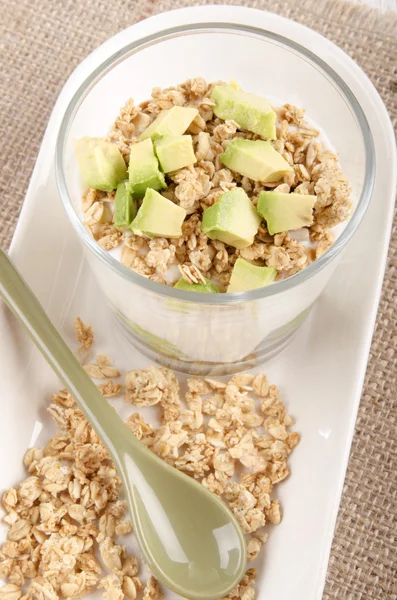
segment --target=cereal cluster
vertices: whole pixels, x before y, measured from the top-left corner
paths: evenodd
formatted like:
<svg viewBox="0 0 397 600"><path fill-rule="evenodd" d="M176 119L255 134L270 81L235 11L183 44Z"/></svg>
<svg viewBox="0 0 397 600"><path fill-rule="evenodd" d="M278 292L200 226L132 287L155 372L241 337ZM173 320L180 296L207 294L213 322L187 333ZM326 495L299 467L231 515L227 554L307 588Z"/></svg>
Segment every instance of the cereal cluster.
<svg viewBox="0 0 397 600"><path fill-rule="evenodd" d="M142 583L138 558L129 554L122 540L132 529L121 493L121 482L105 448L69 393L63 390L53 395L48 409L57 427L57 434L42 448L30 448L23 459L28 477L4 493L2 503L6 513L3 521L8 527L7 540L0 549L0 576L8 582L0 590L0 600L54 600L80 597L95 589L103 589L104 600L142 599L158 600L163 596L158 583L152 575ZM199 481L211 491L224 499L236 517L246 535L249 560L255 559L267 539L266 525L281 523L280 503L273 496L274 487L289 475L288 459L300 436L291 430L292 418L287 414L276 386L270 385L265 375L239 374L226 383L209 379L190 378L183 394L174 373L167 368L151 367L125 373L124 384L113 381L121 376L106 355L97 355L94 362L83 366L96 381L105 397L123 396L126 402L139 409L156 405L159 409L160 427L146 422L141 412L132 412L125 422L133 434L162 459ZM77 318L75 325L80 348L76 351L80 356L84 348L84 359L90 359L94 337L90 327ZM255 569L250 568L229 598L252 600L255 596Z"/></svg>

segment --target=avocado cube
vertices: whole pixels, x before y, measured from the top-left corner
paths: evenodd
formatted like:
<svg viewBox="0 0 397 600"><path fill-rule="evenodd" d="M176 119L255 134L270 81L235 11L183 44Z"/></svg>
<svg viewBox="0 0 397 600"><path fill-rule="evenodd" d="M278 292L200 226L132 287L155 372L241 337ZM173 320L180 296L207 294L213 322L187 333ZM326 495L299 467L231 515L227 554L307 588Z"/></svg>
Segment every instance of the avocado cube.
<svg viewBox="0 0 397 600"><path fill-rule="evenodd" d="M255 207L245 192L242 187L237 187L221 195L219 199L211 206L203 211L203 215L201 229L209 238L219 240L238 249L242 249L251 245L258 230L261 219Z"/></svg>
<svg viewBox="0 0 397 600"><path fill-rule="evenodd" d="M239 139L229 141L226 147L225 151L221 154L220 159L223 164L232 170L253 180L262 182L262 183L279 181L282 177L293 170L287 161L273 147L270 142L259 140L254 141Z"/></svg>
<svg viewBox="0 0 397 600"><path fill-rule="evenodd" d="M174 285L174 288L189 291L203 293L220 293L218 287L211 282L210 280L206 279L206 283L189 283L182 278Z"/></svg>
<svg viewBox="0 0 397 600"><path fill-rule="evenodd" d="M273 282L278 271L273 267L263 267L254 265L241 258L238 258L235 263L233 269L227 292L241 292L263 287Z"/></svg>
<svg viewBox="0 0 397 600"><path fill-rule="evenodd" d="M297 193L283 193L267 191L262 191L259 196L257 208L260 215L265 219L269 233L273 235L277 233L298 229L313 225L313 209L317 199L315 195L305 195Z"/></svg>
<svg viewBox="0 0 397 600"><path fill-rule="evenodd" d="M128 169L130 186L134 197L138 198L142 198L145 194L147 188L158 190L167 187L163 173L159 169L158 161L155 155L152 141L149 137L148 139L131 145L131 149L129 165Z"/></svg>
<svg viewBox="0 0 397 600"><path fill-rule="evenodd" d="M155 138L163 136L178 136L184 134L186 130L197 115L199 114L197 109L190 107L173 106L171 109L161 111L157 118L143 131L139 138L140 140L144 140L150 137L154 140Z"/></svg>
<svg viewBox="0 0 397 600"><path fill-rule="evenodd" d="M127 168L124 160L117 146L100 138L95 138L85 137L75 142L75 150L77 159L83 180L87 187L107 192L116 189L118 183L127 177Z"/></svg>
<svg viewBox="0 0 397 600"><path fill-rule="evenodd" d="M184 135L180 136L168 136L159 138L154 142L156 153L162 169L164 173L166 173L177 170L195 163L196 159L193 148L192 136L188 135Z"/></svg>
<svg viewBox="0 0 397 600"><path fill-rule="evenodd" d="M123 229L129 226L136 215L137 211L137 201L133 198L129 182L130 181L126 180L118 184L115 196L113 220L115 226L120 229Z"/></svg>
<svg viewBox="0 0 397 600"><path fill-rule="evenodd" d="M148 188L136 216L131 225L132 231L138 235L144 234L153 237L169 237L176 238L182 236L182 224L186 216L186 211L151 188Z"/></svg>
<svg viewBox="0 0 397 600"><path fill-rule="evenodd" d="M215 101L214 112L216 116L225 120L230 119L238 123L239 127L257 134L266 139L276 139L276 114L269 102L265 99L254 94L246 92L238 88L234 85L218 86L214 87L210 98Z"/></svg>

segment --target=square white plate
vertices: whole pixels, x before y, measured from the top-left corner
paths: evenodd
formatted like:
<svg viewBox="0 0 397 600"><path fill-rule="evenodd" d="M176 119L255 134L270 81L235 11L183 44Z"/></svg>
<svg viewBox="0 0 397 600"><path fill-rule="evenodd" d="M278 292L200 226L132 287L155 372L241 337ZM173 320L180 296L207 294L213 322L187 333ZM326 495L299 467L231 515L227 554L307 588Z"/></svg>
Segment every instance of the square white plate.
<svg viewBox="0 0 397 600"><path fill-rule="evenodd" d="M377 155L383 158L378 163L373 200L364 221L311 315L287 350L264 367L271 381L279 386L288 409L296 418L296 428L303 437L291 460L291 476L276 492L284 510L283 524L270 530L270 539L258 561L258 597L274 600L319 600L322 594L329 553L349 454L381 288L393 210L396 175L396 161L393 131L385 109L373 86L354 62L327 40L302 26L272 14L242 7L208 6L174 11L145 20L116 35L91 54L75 71L63 89L49 123L10 251L13 260L68 343L73 344L73 320L78 315L93 326L96 336L96 351L110 355L121 369L140 368L148 363L115 330L113 320L85 263L79 242L66 218L57 192L53 167L54 142L62 115L72 94L90 71L127 42L164 28L186 23L213 21L243 23L274 31L293 39L320 55L348 82L366 113L374 137ZM54 432L46 412L48 396L59 388L59 382L10 314L2 307L0 319L1 358L0 389L1 414L0 425L0 491L15 484L25 476L21 459L28 446L42 443ZM0 539L4 539L5 527L0 531Z"/></svg>

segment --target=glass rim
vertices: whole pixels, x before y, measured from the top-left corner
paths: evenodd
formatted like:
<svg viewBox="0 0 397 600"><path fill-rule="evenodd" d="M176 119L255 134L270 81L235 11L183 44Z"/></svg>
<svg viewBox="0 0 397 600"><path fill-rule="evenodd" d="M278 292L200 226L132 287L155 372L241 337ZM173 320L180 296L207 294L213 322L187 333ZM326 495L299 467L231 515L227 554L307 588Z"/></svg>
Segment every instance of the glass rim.
<svg viewBox="0 0 397 600"><path fill-rule="evenodd" d="M256 300L277 295L287 291L306 281L330 263L340 252L351 238L361 222L370 201L375 179L375 150L373 138L366 116L357 99L347 84L338 73L324 61L312 52L293 40L272 31L247 25L224 22L204 22L206 23L187 24L164 29L129 43L106 59L88 75L72 96L62 119L56 142L55 153L55 172L58 190L65 210L78 235L93 254L119 275L140 287L161 296L187 302L212 305L232 304ZM74 206L68 191L63 165L64 149L71 124L79 108L92 88L114 67L130 56L161 41L191 34L225 32L247 34L253 37L265 38L284 46L299 54L331 80L350 107L358 124L364 145L365 157L365 169L363 186L357 205L344 230L325 253L301 271L285 279L268 286L243 292L212 294L206 294L181 290L148 279L123 265L98 244L86 229Z"/></svg>

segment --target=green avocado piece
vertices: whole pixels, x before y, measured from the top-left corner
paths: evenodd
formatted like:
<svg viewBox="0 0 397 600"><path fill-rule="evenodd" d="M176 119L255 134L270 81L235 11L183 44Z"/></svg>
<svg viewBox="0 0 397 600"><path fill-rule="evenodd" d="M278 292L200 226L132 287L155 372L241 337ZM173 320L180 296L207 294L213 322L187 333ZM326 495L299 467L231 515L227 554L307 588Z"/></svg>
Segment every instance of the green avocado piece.
<svg viewBox="0 0 397 600"><path fill-rule="evenodd" d="M119 182L127 177L127 168L124 160L117 146L100 138L85 137L75 142L75 150L82 177L86 185L91 188L107 192L116 189Z"/></svg>
<svg viewBox="0 0 397 600"><path fill-rule="evenodd" d="M203 293L220 293L218 287L214 285L211 281L207 279L205 284L201 283L194 283L190 284L182 278L174 285L174 289L175 288L188 291Z"/></svg>
<svg viewBox="0 0 397 600"><path fill-rule="evenodd" d="M196 159L193 148L192 135L182 135L180 136L168 136L159 138L154 142L155 146L155 150L163 172L166 173L177 170L195 163Z"/></svg>
<svg viewBox="0 0 397 600"><path fill-rule="evenodd" d="M115 227L122 229L129 226L136 215L137 211L137 201L133 198L129 182L130 181L126 180L118 184L115 196L113 220Z"/></svg>
<svg viewBox="0 0 397 600"><path fill-rule="evenodd" d="M203 215L201 229L209 238L219 240L238 249L242 249L251 245L258 230L261 219L255 207L245 192L242 187L237 187L225 193L211 206L203 211Z"/></svg>
<svg viewBox="0 0 397 600"><path fill-rule="evenodd" d="M289 172L293 172L292 168L286 160L273 147L270 142L259 140L253 141L240 139L236 139L229 142L220 157L221 162L230 169L253 180L263 182L276 182Z"/></svg>
<svg viewBox="0 0 397 600"><path fill-rule="evenodd" d="M129 165L128 169L130 186L134 197L141 198L144 196L147 188L158 190L167 187L163 173L159 169L158 161L155 155L152 141L149 137L148 139L131 145L131 149Z"/></svg>
<svg viewBox="0 0 397 600"><path fill-rule="evenodd" d="M197 115L199 114L197 109L190 107L173 106L171 109L161 111L157 118L147 127L139 137L140 140L144 140L150 137L153 139L163 136L178 136L184 134L186 130Z"/></svg>
<svg viewBox="0 0 397 600"><path fill-rule="evenodd" d="M259 213L266 221L268 230L271 235L282 232L298 229L309 226L313 224L313 209L317 199L315 195L305 195L297 193L283 193L267 191L262 191L259 196L257 208Z"/></svg>
<svg viewBox="0 0 397 600"><path fill-rule="evenodd" d="M138 235L145 234L151 237L169 237L176 238L182 236L182 224L186 216L186 211L151 188L147 188L143 201L131 226L132 231Z"/></svg>
<svg viewBox="0 0 397 600"><path fill-rule="evenodd" d="M227 292L241 292L263 287L273 282L276 276L277 272L276 268L272 267L263 267L254 265L241 258L238 258L235 263L233 269Z"/></svg>
<svg viewBox="0 0 397 600"><path fill-rule="evenodd" d="M217 86L212 90L211 99L217 102L213 110L216 116L225 120L230 119L238 123L239 127L257 134L266 139L276 139L276 114L272 107L266 99L251 93L246 92L238 88L234 85L227 85L225 86Z"/></svg>

